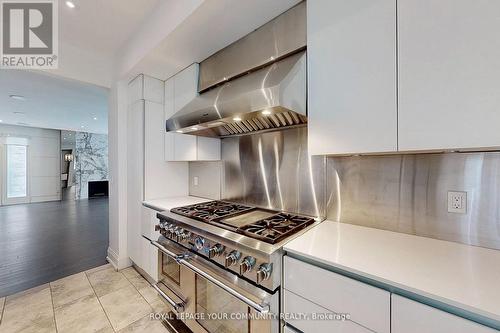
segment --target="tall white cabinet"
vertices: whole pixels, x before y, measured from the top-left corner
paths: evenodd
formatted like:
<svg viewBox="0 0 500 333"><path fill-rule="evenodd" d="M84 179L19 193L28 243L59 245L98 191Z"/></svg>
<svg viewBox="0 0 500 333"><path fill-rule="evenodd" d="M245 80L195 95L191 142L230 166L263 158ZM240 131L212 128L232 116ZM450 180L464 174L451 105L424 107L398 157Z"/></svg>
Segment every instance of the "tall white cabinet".
<svg viewBox="0 0 500 333"><path fill-rule="evenodd" d="M216 138L208 138L172 132L169 132L164 135L165 145L164 157L166 161L194 161L201 160L205 161L216 160L220 160L220 139ZM165 121L193 100L198 94L198 71L199 65L195 63L165 81L165 90L164 94L165 106Z"/></svg>
<svg viewBox="0 0 500 333"><path fill-rule="evenodd" d="M331 154L348 154L397 151L396 71L396 0L308 0L307 5L308 82L308 119L309 152L314 155Z"/></svg>
<svg viewBox="0 0 500 333"><path fill-rule="evenodd" d="M168 163L163 159L164 145L164 109L163 105L164 91L163 81L143 75L138 75L129 85L129 100L127 126L127 241L129 255L133 263L155 278L154 272L151 268L151 255L155 252L149 242L141 236L145 228L140 228L144 218L142 202L145 200L176 196L188 196L188 163Z"/></svg>
<svg viewBox="0 0 500 333"><path fill-rule="evenodd" d="M500 1L482 0L398 0L399 116L399 149L404 151L417 150L454 149L473 149L500 147L500 86L499 82L500 72Z"/></svg>

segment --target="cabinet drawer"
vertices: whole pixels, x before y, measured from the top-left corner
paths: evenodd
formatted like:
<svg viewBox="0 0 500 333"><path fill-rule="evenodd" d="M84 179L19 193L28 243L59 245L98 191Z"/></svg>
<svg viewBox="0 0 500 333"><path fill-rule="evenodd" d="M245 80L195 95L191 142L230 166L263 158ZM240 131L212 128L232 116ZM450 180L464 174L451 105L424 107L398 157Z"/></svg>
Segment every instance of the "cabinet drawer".
<svg viewBox="0 0 500 333"><path fill-rule="evenodd" d="M285 322L287 322L305 333L311 332L318 333L369 333L371 331L349 320L341 321L343 320L328 319L330 320L323 319L313 320L311 315L316 314L324 316L333 316L334 313L311 302L287 290L284 290L284 312L292 315L303 314L307 315L307 318L295 318L287 317Z"/></svg>
<svg viewBox="0 0 500 333"><path fill-rule="evenodd" d="M392 333L418 333L422 332L431 333L492 333L498 331L465 319L440 310L397 295L392 295Z"/></svg>
<svg viewBox="0 0 500 333"><path fill-rule="evenodd" d="M386 291L346 277L287 256L285 256L284 263L284 288L333 312L338 313L345 313L350 315L351 320L376 332L385 333L390 331L390 293Z"/></svg>

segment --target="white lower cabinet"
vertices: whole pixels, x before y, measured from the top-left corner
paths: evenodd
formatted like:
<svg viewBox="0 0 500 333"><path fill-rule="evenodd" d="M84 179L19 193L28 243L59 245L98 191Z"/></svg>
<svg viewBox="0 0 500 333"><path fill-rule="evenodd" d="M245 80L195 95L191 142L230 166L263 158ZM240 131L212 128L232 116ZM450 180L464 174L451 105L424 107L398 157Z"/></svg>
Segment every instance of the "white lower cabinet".
<svg viewBox="0 0 500 333"><path fill-rule="evenodd" d="M145 272L156 282L158 281L158 266L159 254L157 248L150 244L150 242L142 236L148 237L149 239L154 240L158 239L159 235L159 231L155 231L155 227L159 222L159 221L156 215L157 211L147 207L143 206L142 208L141 231L141 248L140 250L142 258L140 268Z"/></svg>
<svg viewBox="0 0 500 333"><path fill-rule="evenodd" d="M385 333L491 333L499 331L438 309L389 292L385 290L375 287L285 255L284 260L283 307L286 322L290 327L285 326L284 331L288 333L295 333L294 327L302 332L321 333L325 332L342 333L366 333L370 332ZM349 315L349 320L342 320L341 314Z"/></svg>
<svg viewBox="0 0 500 333"><path fill-rule="evenodd" d="M498 332L498 331L476 323L415 301L409 299L398 295L392 294L392 313L391 332L396 333L488 333Z"/></svg>
<svg viewBox="0 0 500 333"><path fill-rule="evenodd" d="M321 321L316 322L312 325L305 320L290 324L306 332L366 332L370 330L381 333L390 333L390 293L386 291L301 261L287 256L284 261L284 286L285 290L284 305L285 313L302 312L325 312L349 315L350 321L341 321L333 320L329 323Z"/></svg>
<svg viewBox="0 0 500 333"><path fill-rule="evenodd" d="M318 333L322 332L335 333L370 333L371 331L349 320L344 320L339 316L342 314L337 314L287 290L284 290L285 313L292 314L287 320L288 323L294 327L305 333L310 332ZM307 315L307 317L300 317L295 315L302 314Z"/></svg>

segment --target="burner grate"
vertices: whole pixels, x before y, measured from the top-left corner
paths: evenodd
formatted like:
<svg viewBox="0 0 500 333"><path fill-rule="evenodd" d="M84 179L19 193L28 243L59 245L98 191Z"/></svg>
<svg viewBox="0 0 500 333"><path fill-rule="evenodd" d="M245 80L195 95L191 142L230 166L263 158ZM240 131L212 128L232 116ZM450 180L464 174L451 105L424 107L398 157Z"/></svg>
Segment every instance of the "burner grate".
<svg viewBox="0 0 500 333"><path fill-rule="evenodd" d="M228 202L220 201L212 201L204 203L179 207L171 209L171 212L176 213L181 215L199 220L205 222L209 222L214 219L234 214L239 213L252 209L252 207L247 206Z"/></svg>
<svg viewBox="0 0 500 333"><path fill-rule="evenodd" d="M239 228L238 231L250 237L259 239L272 244L276 243L280 241L314 222L313 218L289 214L287 213L280 213L270 217L253 223Z"/></svg>

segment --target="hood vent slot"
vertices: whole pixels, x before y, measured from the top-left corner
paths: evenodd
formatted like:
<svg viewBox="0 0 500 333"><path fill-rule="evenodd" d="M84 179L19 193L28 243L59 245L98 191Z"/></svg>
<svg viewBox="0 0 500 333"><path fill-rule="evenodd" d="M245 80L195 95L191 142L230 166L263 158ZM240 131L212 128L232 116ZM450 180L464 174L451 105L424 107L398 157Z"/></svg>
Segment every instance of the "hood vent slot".
<svg viewBox="0 0 500 333"><path fill-rule="evenodd" d="M225 136L240 135L258 131L273 130L282 127L291 127L303 125L307 124L307 117L291 112L284 112L282 113L278 113L267 116L260 116L246 120L227 124L222 126L224 132L221 133L221 136Z"/></svg>

